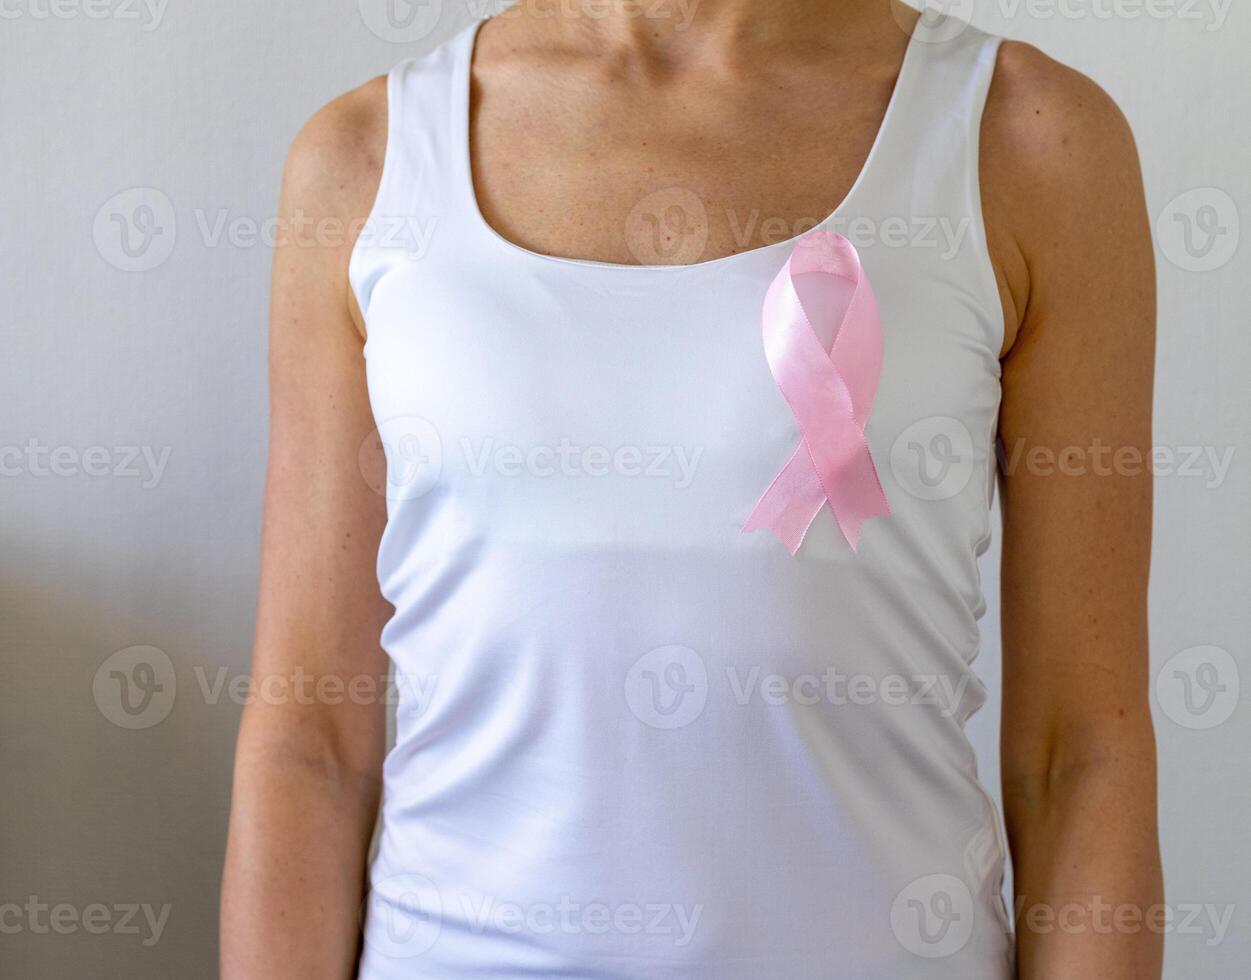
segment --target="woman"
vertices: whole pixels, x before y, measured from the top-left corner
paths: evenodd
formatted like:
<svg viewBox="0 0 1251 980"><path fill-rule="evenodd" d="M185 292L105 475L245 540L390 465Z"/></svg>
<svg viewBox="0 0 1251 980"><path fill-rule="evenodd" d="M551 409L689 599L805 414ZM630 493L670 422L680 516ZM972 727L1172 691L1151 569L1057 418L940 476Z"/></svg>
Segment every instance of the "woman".
<svg viewBox="0 0 1251 980"><path fill-rule="evenodd" d="M874 0L565 5L528 0L321 110L294 144L284 181L283 218L363 231L340 242L284 242L275 261L271 344L272 428L255 679L301 674L327 683L314 698L260 698L247 708L240 736L223 902L223 974L229 978L332 977L825 978L1148 978L1161 970L1153 738L1146 700L1150 478L1122 461L1149 446L1154 304L1152 254L1134 145L1122 116L1095 85L1030 48ZM976 561L990 538L989 507L997 470L1003 494L1003 842L962 726L986 697L972 667L983 604ZM397 741L383 768L387 654L398 679ZM1009 844L1017 899L1010 912L999 897ZM381 796L383 824L365 890L367 854Z"/></svg>

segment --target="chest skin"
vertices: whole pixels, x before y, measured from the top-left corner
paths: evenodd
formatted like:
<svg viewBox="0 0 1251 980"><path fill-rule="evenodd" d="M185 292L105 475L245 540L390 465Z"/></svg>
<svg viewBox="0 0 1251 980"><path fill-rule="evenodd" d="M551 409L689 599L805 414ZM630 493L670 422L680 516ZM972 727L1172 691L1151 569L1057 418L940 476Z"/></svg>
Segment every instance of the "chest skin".
<svg viewBox="0 0 1251 980"><path fill-rule="evenodd" d="M686 264L709 260L790 239L824 220L842 201L864 166L887 108L907 42L902 32L867 51L802 51L798 57L755 58L751 66L640 66L572 53L517 53L487 25L479 35L473 70L471 139L475 190L482 215L503 237L534 252L620 264Z"/></svg>
<svg viewBox="0 0 1251 980"><path fill-rule="evenodd" d="M816 43L757 52L744 64L639 64L550 43L498 18L479 31L472 62L470 139L474 193L483 218L504 238L536 253L618 264L664 265L703 262L788 240L834 213L864 170L890 103L908 44L905 30L893 30L854 42ZM1014 237L1009 231L997 159L998 117L1006 111L992 91L982 138L984 217L1005 323L1002 357L1014 347L1029 276Z"/></svg>

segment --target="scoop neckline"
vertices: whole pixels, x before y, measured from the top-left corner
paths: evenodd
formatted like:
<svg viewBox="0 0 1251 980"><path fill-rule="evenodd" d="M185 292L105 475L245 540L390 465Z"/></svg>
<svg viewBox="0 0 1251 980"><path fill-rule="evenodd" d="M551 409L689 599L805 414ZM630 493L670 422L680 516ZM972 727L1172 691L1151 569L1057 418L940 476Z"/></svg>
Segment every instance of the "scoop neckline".
<svg viewBox="0 0 1251 980"><path fill-rule="evenodd" d="M815 231L828 230L828 226L846 212L865 184L882 152L894 118L908 88L918 49L924 46L917 39L924 26L924 19L919 19L908 39L891 94L867 155L849 189L834 209L811 228L784 240L697 262L665 264L617 263L579 257L547 254L526 247L506 237L487 220L480 207L474 183L471 139L472 135L472 67L479 31L490 17L482 17L467 28L458 54L455 74L453 115L457 124L454 133L460 164L457 168L456 181L467 204L467 209L474 225L501 246L523 258L572 267L630 273L681 273L717 268L776 250L791 248L802 238Z"/></svg>

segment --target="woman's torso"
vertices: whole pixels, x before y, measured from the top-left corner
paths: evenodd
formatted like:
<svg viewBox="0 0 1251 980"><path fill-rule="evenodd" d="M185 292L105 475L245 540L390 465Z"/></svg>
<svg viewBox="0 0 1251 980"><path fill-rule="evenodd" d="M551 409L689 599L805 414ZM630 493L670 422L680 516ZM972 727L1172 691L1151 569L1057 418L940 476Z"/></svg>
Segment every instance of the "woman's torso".
<svg viewBox="0 0 1251 980"><path fill-rule="evenodd" d="M398 676L397 741L387 760L382 843L374 867L361 975L369 980L408 977L1006 978L1011 949L999 896L1004 847L962 726L986 695L972 668L983 604L976 561L988 542L1003 319L977 198L977 147L981 110L995 62L996 39L942 20L914 38L868 161L835 213L820 224L855 243L880 306L884 352L880 384L865 434L892 513L869 521L855 552L823 510L794 558L771 533L741 531L755 503L799 442L798 428L763 355L760 314L764 292L794 246L793 238L698 265L670 265L667 236L692 200L676 185L632 217L635 265L551 258L510 243L482 218L468 159L472 30L390 75L388 149L377 204L352 258L352 282L366 322L369 393L388 458L388 523L378 559L380 585L397 610L382 637Z"/></svg>

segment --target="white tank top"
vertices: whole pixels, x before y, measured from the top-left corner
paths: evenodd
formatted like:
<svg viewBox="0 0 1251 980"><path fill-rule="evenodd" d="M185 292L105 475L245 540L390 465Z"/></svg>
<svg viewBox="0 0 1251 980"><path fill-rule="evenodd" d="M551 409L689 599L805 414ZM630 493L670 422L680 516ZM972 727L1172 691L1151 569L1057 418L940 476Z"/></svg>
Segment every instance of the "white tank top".
<svg viewBox="0 0 1251 980"><path fill-rule="evenodd" d="M980 121L998 40L946 18L918 27L874 147L851 192L823 225L855 244L880 308L884 360L866 437L891 513L868 520L854 551L824 509L794 557L771 532L742 532L755 503L800 442L796 420L775 382L762 344L761 299L796 244L794 239L695 265L622 265L544 256L506 241L485 222L475 201L468 156L470 64L476 27L389 74L389 140L376 205L351 259L350 278L368 327L365 351L371 403L388 457L388 521L377 558L380 587L396 611L382 635L399 687L395 746L386 759L382 831L372 870L360 975L368 980L481 978L1007 980L1013 944L999 895L1005 851L994 806L980 782L964 724L987 696L972 668L984 605L976 560L988 544L1003 320L980 212L977 157Z"/></svg>

